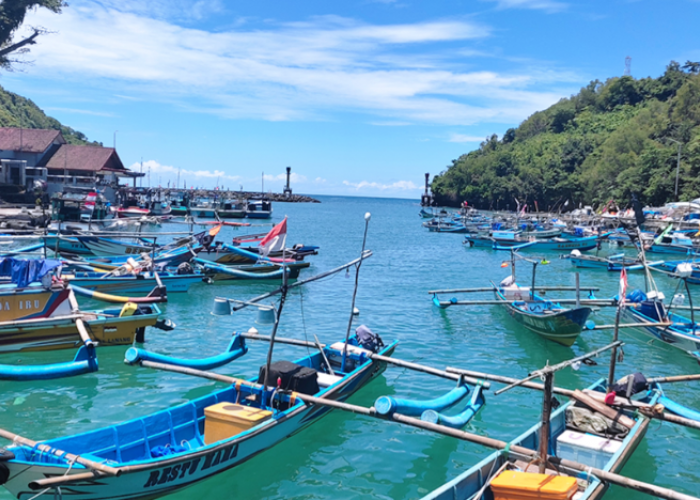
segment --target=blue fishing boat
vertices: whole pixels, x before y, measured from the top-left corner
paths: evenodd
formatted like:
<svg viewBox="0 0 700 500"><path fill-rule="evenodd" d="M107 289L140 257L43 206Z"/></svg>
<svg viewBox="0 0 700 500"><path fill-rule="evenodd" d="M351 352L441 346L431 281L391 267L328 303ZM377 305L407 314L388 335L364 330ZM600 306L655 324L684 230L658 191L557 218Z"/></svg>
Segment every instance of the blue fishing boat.
<svg viewBox="0 0 700 500"><path fill-rule="evenodd" d="M576 250L583 251L595 249L601 241L605 239L608 235L595 236L576 238L563 238L555 237L547 239L526 239L519 237L515 232L495 232L490 236L470 235L465 238L465 243L472 247L485 247L497 250L521 250L526 249L538 251L567 251Z"/></svg>
<svg viewBox="0 0 700 500"><path fill-rule="evenodd" d="M608 436L591 435L587 429L573 428L577 418L572 418L573 401L569 401L553 412L549 422L548 453L560 459L568 459L607 472L616 473L621 470L634 452L645 435L649 425L649 419L638 413L626 410L623 415L632 420L633 426L624 433ZM424 497L423 500L493 500L496 491L502 493L505 487L513 498L530 498L524 490L519 490L524 496L518 496L518 484L522 484L523 475L539 471L532 463L532 457L512 451L510 447L521 447L536 451L539 445L542 423L538 423L508 444L505 450L498 450L479 463ZM575 498L579 500L596 500L602 498L609 485L593 474L571 469L562 464L556 471L548 467L540 477L528 476L531 484L546 484L553 480L569 489L566 493L562 492L561 498ZM606 389L605 381L601 380L588 389L603 395ZM648 395L648 403L654 405L657 395L653 392Z"/></svg>
<svg viewBox="0 0 700 500"><path fill-rule="evenodd" d="M75 271L71 273L62 273L60 277L70 284L81 288L114 295L128 295L139 296L150 293L160 285L154 273L149 271L143 272L136 275L131 274L119 276L111 275L107 273ZM158 272L158 276L168 293L186 293L193 284L202 282L205 276L200 273L179 274L167 271Z"/></svg>
<svg viewBox="0 0 700 500"><path fill-rule="evenodd" d="M508 278L494 292L496 299L502 301L510 316L525 327L545 338L566 346L572 346L580 334L592 310L590 307L565 308L555 301L546 300L531 291L531 287L522 287Z"/></svg>
<svg viewBox="0 0 700 500"><path fill-rule="evenodd" d="M5 488L18 499L26 500L44 488L43 481L53 477L62 483L62 495L75 495L85 500L153 498L168 494L241 464L297 432L329 412L329 407L304 402L306 394L329 400L343 401L385 370L387 363L369 359L359 346L354 335L349 342L355 349L349 350L344 364L342 342L292 362L272 363L270 373L276 381L279 371L281 387L266 387L260 383L266 376L262 368L260 377L247 380L233 379L230 386L186 403L121 423L69 436L47 440L32 446L16 445L8 447L0 466L0 477ZM375 349L381 355L390 357L396 346L397 342ZM333 369L330 373L324 355ZM14 442L29 442L22 438ZM296 392L281 390L288 388Z"/></svg>
<svg viewBox="0 0 700 500"><path fill-rule="evenodd" d="M629 258L623 253L616 254L603 257L596 255L581 254L579 250L573 250L570 254L562 255L561 258L570 260L573 266L577 268L592 269L603 269L612 272L618 272L624 269L628 271L644 271L644 265L641 259L637 258ZM649 267L663 267L665 261L656 261L645 264Z"/></svg>
<svg viewBox="0 0 700 500"><path fill-rule="evenodd" d="M465 225L459 222L452 221L439 218L435 218L431 220L423 223L423 227L428 228L431 232L454 233L465 233L469 232Z"/></svg>
<svg viewBox="0 0 700 500"><path fill-rule="evenodd" d="M641 324L635 330L653 339L681 350L696 358L700 359L700 324L682 315L672 312L673 304L667 305L663 302L665 298L663 293L654 291L646 293L640 290L635 290L627 294L625 306L622 311L622 317L626 320Z"/></svg>
<svg viewBox="0 0 700 500"><path fill-rule="evenodd" d="M108 238L93 236L79 235L77 236L48 236L44 237L44 243L47 249L58 253L65 254L90 255L97 256L130 256L153 252L155 247L151 244L145 244L142 240L138 243L129 243Z"/></svg>

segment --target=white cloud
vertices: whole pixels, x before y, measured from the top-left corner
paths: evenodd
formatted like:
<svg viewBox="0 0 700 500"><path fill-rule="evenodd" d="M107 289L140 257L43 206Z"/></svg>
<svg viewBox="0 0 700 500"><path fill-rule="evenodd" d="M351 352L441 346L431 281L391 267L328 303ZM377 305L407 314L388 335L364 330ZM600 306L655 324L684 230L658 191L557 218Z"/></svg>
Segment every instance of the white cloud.
<svg viewBox="0 0 700 500"><path fill-rule="evenodd" d="M25 71L41 78L90 81L104 88L112 85L119 95L174 103L189 111L209 113L232 119L293 120L326 120L337 112L357 112L379 117L378 123L426 123L467 125L485 121L516 122L572 92L558 87L572 76L548 71L504 73L464 70L464 58L452 50L455 42L463 44L489 37L492 28L468 19L450 19L391 25L370 24L336 16L322 16L295 23L277 23L270 21L253 28L244 23L219 32L183 27L171 21L180 7L189 3L184 0L151 2L104 0L100 2L78 0L58 16L42 8L30 14L25 24L49 26L56 33L43 36L29 56L37 63ZM217 1L207 1L200 7L209 14L221 6ZM539 0L539 4L557 4L547 0Z"/></svg>
<svg viewBox="0 0 700 500"><path fill-rule="evenodd" d="M46 111L56 111L69 113L90 115L92 116L111 117L115 117L114 113L80 109L71 108L55 107L47 107L43 109Z"/></svg>
<svg viewBox="0 0 700 500"><path fill-rule="evenodd" d="M346 180L344 180L343 185L350 187L357 191L369 189L372 190L379 190L383 191L392 190L398 191L415 190L421 189L421 187L417 186L411 181L405 181L403 180L394 182L390 184L386 184L375 182L362 181L358 183L354 183Z"/></svg>
<svg viewBox="0 0 700 500"><path fill-rule="evenodd" d="M485 140L484 137L476 136L472 136L461 134L454 133L449 136L448 142L461 143L469 143L476 142L480 143Z"/></svg>
<svg viewBox="0 0 700 500"><path fill-rule="evenodd" d="M162 164L155 160L149 160L142 163L137 162L128 167L131 171L142 172L146 174L166 176L164 178L175 182L177 177L183 180L188 179L201 181L214 179L219 180L238 181L242 180L242 176L233 176L219 170L190 170Z"/></svg>
<svg viewBox="0 0 700 500"><path fill-rule="evenodd" d="M483 1L497 2L499 9L519 8L524 9L528 9L543 10L549 12L557 12L566 9L568 5L562 2L551 0L480 0Z"/></svg>

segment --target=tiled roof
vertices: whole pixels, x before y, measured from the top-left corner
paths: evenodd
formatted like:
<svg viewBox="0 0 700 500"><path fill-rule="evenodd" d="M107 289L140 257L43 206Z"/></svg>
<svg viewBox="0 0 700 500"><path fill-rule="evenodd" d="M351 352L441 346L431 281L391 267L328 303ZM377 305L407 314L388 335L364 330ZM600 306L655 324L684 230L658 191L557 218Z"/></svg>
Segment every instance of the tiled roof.
<svg viewBox="0 0 700 500"><path fill-rule="evenodd" d="M65 144L65 140L59 130L47 129L6 128L0 128L0 150L20 151L31 153L43 153L58 138L60 143Z"/></svg>
<svg viewBox="0 0 700 500"><path fill-rule="evenodd" d="M116 152L114 148L108 148L97 146L75 145L71 145L63 144L52 156L45 166L49 169L61 169L90 171L113 170L123 171L125 168Z"/></svg>

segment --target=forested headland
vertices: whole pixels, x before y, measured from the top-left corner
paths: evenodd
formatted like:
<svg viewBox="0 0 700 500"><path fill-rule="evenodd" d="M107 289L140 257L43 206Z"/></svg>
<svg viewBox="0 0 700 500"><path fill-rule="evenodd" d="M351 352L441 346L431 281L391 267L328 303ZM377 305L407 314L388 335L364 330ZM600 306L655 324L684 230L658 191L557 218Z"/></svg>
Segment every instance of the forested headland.
<svg viewBox="0 0 700 500"><path fill-rule="evenodd" d="M84 134L62 124L57 120L46 115L33 101L8 91L0 87L0 127L14 127L27 128L50 129L60 130L67 143L80 145L89 144L101 145L102 143L90 142Z"/></svg>
<svg viewBox="0 0 700 500"><path fill-rule="evenodd" d="M594 81L569 98L565 98L546 110L534 113L516 128L508 129L500 139L496 134L485 139L478 149L463 155L433 180L431 187L437 204L454 206L464 201L480 209L515 209L517 202L544 210L571 209L581 204L599 206L613 199L625 207L634 193L643 204L657 206L674 200L678 147L681 153L678 193L681 200L691 200L700 196L700 63L688 62L683 65L672 61L659 78L635 79L629 76L611 78L604 82Z"/></svg>

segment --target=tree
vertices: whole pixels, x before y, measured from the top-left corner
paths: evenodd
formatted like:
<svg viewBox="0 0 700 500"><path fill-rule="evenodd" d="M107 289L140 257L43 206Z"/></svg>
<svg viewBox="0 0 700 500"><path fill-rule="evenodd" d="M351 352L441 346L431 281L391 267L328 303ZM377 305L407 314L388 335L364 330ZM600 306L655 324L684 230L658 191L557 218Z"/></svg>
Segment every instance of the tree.
<svg viewBox="0 0 700 500"><path fill-rule="evenodd" d="M34 27L31 28L32 33L28 36L19 40L14 39L17 32L23 23L28 10L38 8L45 8L57 13L61 12L61 8L67 5L64 0L0 0L0 67L10 70L13 63L18 62L10 57L14 54L24 53L28 51L28 46L36 43L36 38L47 31L43 29Z"/></svg>

